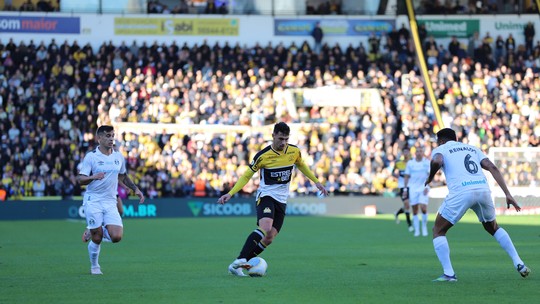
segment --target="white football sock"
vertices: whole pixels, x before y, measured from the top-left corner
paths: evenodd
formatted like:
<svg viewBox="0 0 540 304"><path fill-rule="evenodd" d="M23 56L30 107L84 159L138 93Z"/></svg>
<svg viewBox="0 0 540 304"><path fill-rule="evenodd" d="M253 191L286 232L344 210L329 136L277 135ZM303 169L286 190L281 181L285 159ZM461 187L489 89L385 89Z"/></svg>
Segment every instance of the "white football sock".
<svg viewBox="0 0 540 304"><path fill-rule="evenodd" d="M88 245L88 249L91 265L91 267L95 268L96 267L100 267L98 262L100 250L100 244L96 244L91 239Z"/></svg>
<svg viewBox="0 0 540 304"><path fill-rule="evenodd" d="M499 228L495 233L493 236L497 240L500 245L508 254L511 258L516 268L518 264L524 264L520 257L519 256L509 235L503 228Z"/></svg>
<svg viewBox="0 0 540 304"><path fill-rule="evenodd" d="M428 216L427 213L423 213L422 216L422 227L423 231L427 231Z"/></svg>
<svg viewBox="0 0 540 304"><path fill-rule="evenodd" d="M106 242L112 242L112 240L109 234L108 229L104 226L102 226L103 236L102 240Z"/></svg>
<svg viewBox="0 0 540 304"><path fill-rule="evenodd" d="M420 233L420 227L419 218L417 214L415 215L413 215L413 225L415 233L416 234Z"/></svg>
<svg viewBox="0 0 540 304"><path fill-rule="evenodd" d="M450 251L446 236L440 236L433 239L433 243L436 254L443 268L444 274L451 276L455 275L451 262L450 257Z"/></svg>

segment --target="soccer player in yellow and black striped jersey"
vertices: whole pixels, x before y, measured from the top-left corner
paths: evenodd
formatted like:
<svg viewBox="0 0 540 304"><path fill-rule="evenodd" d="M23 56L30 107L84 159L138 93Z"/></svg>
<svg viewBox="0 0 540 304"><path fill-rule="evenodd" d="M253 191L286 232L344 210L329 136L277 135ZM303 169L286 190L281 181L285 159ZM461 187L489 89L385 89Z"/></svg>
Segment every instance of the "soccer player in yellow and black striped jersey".
<svg viewBox="0 0 540 304"><path fill-rule="evenodd" d="M413 231L413 229L410 217L410 213L409 196L408 189L404 185L405 170L408 162L411 158L411 156L409 147L405 146L402 151L402 156L396 163L394 169L394 175L397 175L398 181L399 194L403 203L403 205L395 214L396 223L399 223L399 216L401 213L405 213L409 231Z"/></svg>
<svg viewBox="0 0 540 304"><path fill-rule="evenodd" d="M245 172L229 192L218 199L218 204L224 204L236 193L244 187L256 172L260 170L260 184L256 196L257 228L249 235L237 259L229 267L229 273L238 276L246 276L242 270L249 267L247 261L263 252L268 245L270 245L279 232L284 222L287 201L289 194L289 187L295 166L314 183L321 193L326 196L328 192L304 162L301 157L300 149L293 145L288 144L290 129L286 123L280 122L274 126L272 144L266 147L256 154L249 166L250 170Z"/></svg>

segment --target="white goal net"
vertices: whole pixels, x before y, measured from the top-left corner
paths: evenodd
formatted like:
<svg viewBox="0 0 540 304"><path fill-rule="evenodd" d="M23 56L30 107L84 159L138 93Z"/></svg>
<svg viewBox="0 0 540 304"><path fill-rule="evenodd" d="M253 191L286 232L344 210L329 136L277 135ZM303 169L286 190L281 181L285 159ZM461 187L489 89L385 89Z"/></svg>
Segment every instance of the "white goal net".
<svg viewBox="0 0 540 304"><path fill-rule="evenodd" d="M512 194L522 208L521 214L540 214L540 147L531 147L517 148L491 148L489 151L489 157L500 170ZM494 197L495 205L498 214L516 214L514 209L507 209L503 193L490 174L487 174Z"/></svg>

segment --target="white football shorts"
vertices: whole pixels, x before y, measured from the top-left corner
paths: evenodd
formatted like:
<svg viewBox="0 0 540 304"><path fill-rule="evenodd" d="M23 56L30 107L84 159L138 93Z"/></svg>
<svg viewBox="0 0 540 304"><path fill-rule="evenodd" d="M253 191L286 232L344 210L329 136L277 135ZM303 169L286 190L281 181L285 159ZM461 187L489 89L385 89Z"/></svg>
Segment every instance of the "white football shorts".
<svg viewBox="0 0 540 304"><path fill-rule="evenodd" d="M421 191L410 191L409 196L409 201L411 206L417 205L420 204L428 205L429 200L429 196L428 195L424 195L424 189L423 187Z"/></svg>
<svg viewBox="0 0 540 304"><path fill-rule="evenodd" d="M495 220L496 216L494 204L489 190L473 190L471 191L453 194L449 194L445 199L438 211L440 215L454 225L461 219L468 209L472 209L476 214L480 222L489 222Z"/></svg>
<svg viewBox="0 0 540 304"><path fill-rule="evenodd" d="M114 225L123 227L122 219L118 211L117 206L117 200L115 197L113 200L105 201L93 201L91 202L87 200L87 196L84 197L83 206L84 210L88 229L95 229L101 226Z"/></svg>

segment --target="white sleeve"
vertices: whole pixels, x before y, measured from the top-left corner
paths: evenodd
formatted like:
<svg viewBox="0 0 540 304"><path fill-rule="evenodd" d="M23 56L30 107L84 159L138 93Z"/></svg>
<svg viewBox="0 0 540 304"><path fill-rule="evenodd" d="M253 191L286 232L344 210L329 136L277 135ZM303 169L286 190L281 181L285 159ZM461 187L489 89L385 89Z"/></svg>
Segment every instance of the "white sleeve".
<svg viewBox="0 0 540 304"><path fill-rule="evenodd" d="M80 171L79 170L79 174L87 176L89 176L91 175L92 167L92 163L90 154L87 154L83 159Z"/></svg>
<svg viewBox="0 0 540 304"><path fill-rule="evenodd" d="M119 158L121 163L121 167L119 173L120 174L125 174L127 173L126 166L126 161L122 154L119 152L118 152L120 157Z"/></svg>
<svg viewBox="0 0 540 304"><path fill-rule="evenodd" d="M484 154L482 150L478 148L477 147L478 153L478 160L480 163L483 159L488 158L488 156Z"/></svg>

